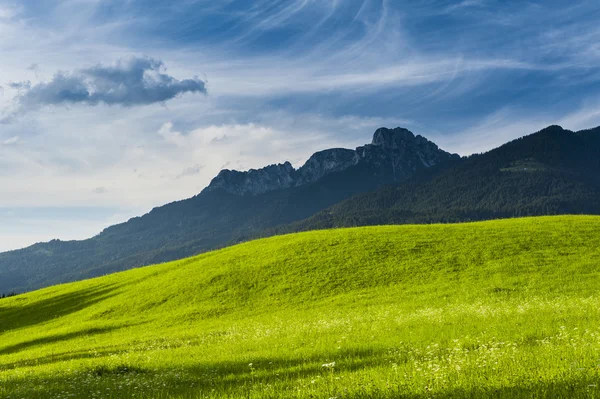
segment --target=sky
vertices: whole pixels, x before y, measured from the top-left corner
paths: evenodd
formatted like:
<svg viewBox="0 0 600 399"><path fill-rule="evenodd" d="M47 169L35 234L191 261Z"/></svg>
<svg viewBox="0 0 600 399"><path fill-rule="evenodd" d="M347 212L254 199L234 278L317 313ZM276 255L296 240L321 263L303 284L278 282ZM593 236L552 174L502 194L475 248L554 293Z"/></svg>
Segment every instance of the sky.
<svg viewBox="0 0 600 399"><path fill-rule="evenodd" d="M555 124L574 130L600 126L600 5L596 0L568 1L422 0L418 1L378 0L0 0L0 252L55 238L66 240L92 237L106 227L145 213L156 206L197 195L222 168L244 170L289 160L297 168L315 151L336 147L352 148L369 142L376 127L404 127L428 138L445 150L465 155L486 151L510 140Z"/></svg>

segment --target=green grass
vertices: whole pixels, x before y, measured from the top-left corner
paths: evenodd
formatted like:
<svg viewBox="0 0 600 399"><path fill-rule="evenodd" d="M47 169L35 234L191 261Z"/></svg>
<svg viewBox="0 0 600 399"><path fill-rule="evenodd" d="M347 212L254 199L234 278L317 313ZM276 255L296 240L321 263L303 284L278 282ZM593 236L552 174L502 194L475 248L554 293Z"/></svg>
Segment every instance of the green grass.
<svg viewBox="0 0 600 399"><path fill-rule="evenodd" d="M600 216L529 218L454 225L368 227L304 233L259 240L188 259L59 286L0 300L0 397L21 398L241 398L504 397L600 397Z"/></svg>

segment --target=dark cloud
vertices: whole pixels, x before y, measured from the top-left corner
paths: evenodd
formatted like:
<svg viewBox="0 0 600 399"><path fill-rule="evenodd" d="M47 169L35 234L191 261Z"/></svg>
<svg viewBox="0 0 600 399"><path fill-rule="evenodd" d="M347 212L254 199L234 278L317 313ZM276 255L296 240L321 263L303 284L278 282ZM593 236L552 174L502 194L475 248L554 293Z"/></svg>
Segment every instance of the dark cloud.
<svg viewBox="0 0 600 399"><path fill-rule="evenodd" d="M60 105L83 104L93 106L101 103L109 105L134 106L165 102L185 93L206 93L205 82L195 77L190 79L178 80L165 73L165 67L162 61L149 58L131 58L117 62L114 66L97 65L91 68L76 70L72 72L58 72L51 81L28 86L26 82L11 83L11 87L22 89L16 100L21 111L26 111L39 108L47 105Z"/></svg>
<svg viewBox="0 0 600 399"><path fill-rule="evenodd" d="M31 82L29 81L24 81L22 82L12 82L8 84L9 87L13 89L19 90L23 89L28 90L31 88Z"/></svg>
<svg viewBox="0 0 600 399"><path fill-rule="evenodd" d="M40 69L40 68L39 64L35 63L33 64L32 64L26 69L30 71L31 71L35 74L36 78L38 77L38 73Z"/></svg>

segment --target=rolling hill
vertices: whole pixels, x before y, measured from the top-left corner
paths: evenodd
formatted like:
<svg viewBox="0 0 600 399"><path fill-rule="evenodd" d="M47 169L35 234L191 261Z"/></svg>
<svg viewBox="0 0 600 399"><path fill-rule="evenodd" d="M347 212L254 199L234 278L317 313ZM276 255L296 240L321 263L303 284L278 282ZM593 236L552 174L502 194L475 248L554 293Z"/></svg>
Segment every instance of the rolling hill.
<svg viewBox="0 0 600 399"><path fill-rule="evenodd" d="M600 395L600 294L600 216L558 216L458 224L367 227L301 233L253 241L179 261L132 270L85 281L56 286L0 300L0 398L123 398L128 397L179 398L312 398L523 397L596 397Z"/></svg>

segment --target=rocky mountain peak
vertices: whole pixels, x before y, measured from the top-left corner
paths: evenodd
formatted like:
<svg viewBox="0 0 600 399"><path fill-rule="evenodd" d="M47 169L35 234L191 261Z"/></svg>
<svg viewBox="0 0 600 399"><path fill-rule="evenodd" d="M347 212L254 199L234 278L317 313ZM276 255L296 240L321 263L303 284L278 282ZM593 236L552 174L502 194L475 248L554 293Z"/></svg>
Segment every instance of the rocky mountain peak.
<svg viewBox="0 0 600 399"><path fill-rule="evenodd" d="M354 165L358 162L358 157L355 150L336 148L317 152L312 155L302 167L298 171L299 176L297 185L310 183L319 179L330 173L342 171Z"/></svg>
<svg viewBox="0 0 600 399"><path fill-rule="evenodd" d="M332 173L340 172L359 164L364 164L373 170L374 174L380 176L388 176L388 180L401 181L409 177L419 169L432 166L458 156L442 151L434 143L419 135L415 136L411 131L400 127L393 129L381 128L376 130L371 143L353 150L340 148L329 149L314 153L303 166L296 170L288 161L282 164L271 165L261 169L252 169L246 172L241 172L233 170L224 170L219 173L205 190L209 191L217 189L222 189L232 194L241 195L256 195L271 191L309 184L318 180Z"/></svg>
<svg viewBox="0 0 600 399"><path fill-rule="evenodd" d="M404 128L398 127L394 129L382 128L377 129L373 136L372 145L379 146L386 148L397 148L403 144L401 143L408 141L412 141L415 139L415 135L410 131Z"/></svg>

